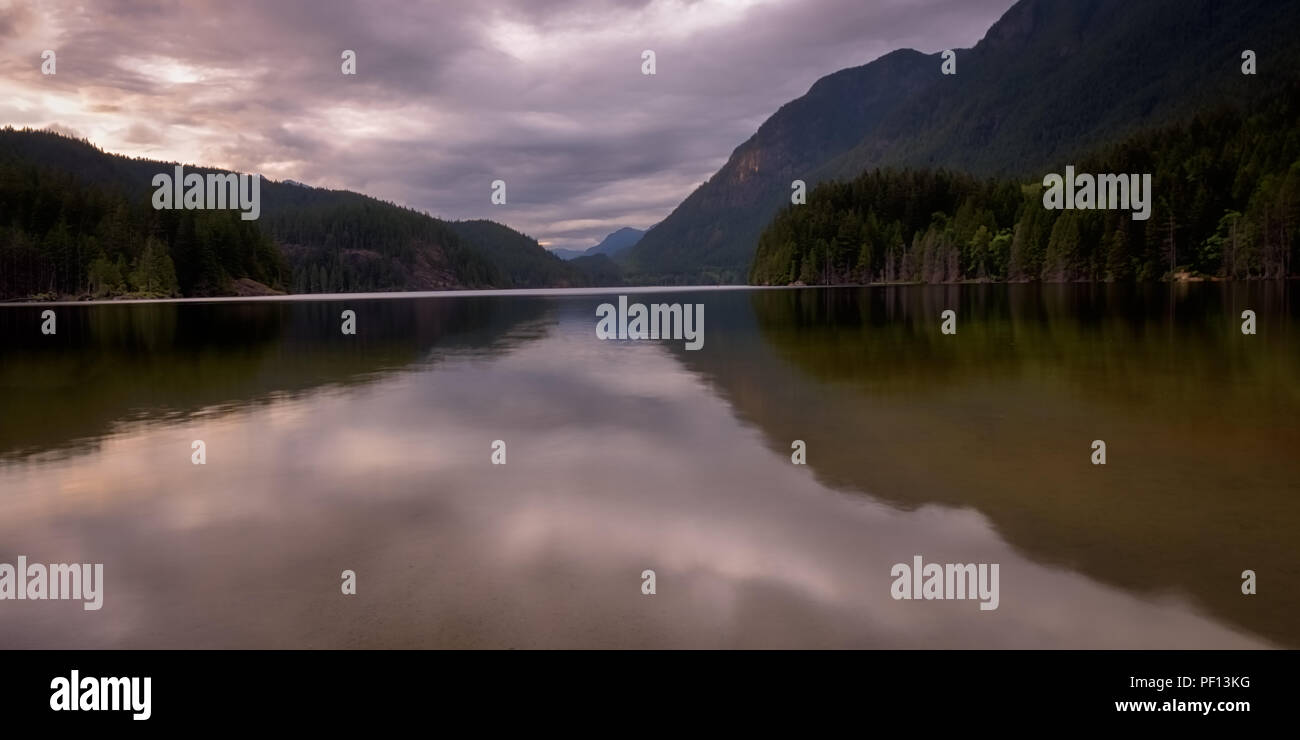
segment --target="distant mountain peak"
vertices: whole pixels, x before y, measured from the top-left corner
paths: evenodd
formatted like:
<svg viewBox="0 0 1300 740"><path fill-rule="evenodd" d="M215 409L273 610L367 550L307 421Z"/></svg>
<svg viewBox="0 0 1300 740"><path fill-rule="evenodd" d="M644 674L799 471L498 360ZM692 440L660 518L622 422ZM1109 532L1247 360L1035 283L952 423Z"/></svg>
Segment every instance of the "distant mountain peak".
<svg viewBox="0 0 1300 740"><path fill-rule="evenodd" d="M648 230L637 229L630 227L622 227L607 235L597 244L585 250L561 249L552 250L553 254L567 261L581 257L601 254L612 257L630 248L639 242Z"/></svg>

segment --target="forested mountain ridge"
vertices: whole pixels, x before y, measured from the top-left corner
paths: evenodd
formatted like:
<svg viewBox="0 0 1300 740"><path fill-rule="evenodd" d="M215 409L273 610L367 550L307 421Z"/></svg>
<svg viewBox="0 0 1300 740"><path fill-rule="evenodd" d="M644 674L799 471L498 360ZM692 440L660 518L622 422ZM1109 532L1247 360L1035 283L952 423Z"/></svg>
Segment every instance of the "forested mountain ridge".
<svg viewBox="0 0 1300 740"><path fill-rule="evenodd" d="M829 284L906 281L945 282L964 280L1122 281L1212 277L1240 279L1290 277L1300 272L1300 84L1293 84L1251 112L1225 106L1182 123L1147 131L1073 161L1055 162L1054 173L1072 164L1079 173L1151 173L1149 219L1133 219L1133 210L1057 210L1044 208L1042 181L975 177L943 170L872 170L849 182L825 182L810 193L806 204L785 207L760 238L749 280L759 284Z"/></svg>
<svg viewBox="0 0 1300 740"><path fill-rule="evenodd" d="M255 221L243 221L238 210L156 210L151 205L153 175L172 172L176 164L108 154L88 143L50 131L0 129L0 298L136 295L157 297L224 295L251 289L302 293L587 285L587 274L548 255L535 242L500 225L478 230L493 241L479 244L477 236L426 214L356 193L261 180L261 217ZM185 165L185 173L223 173L218 169Z"/></svg>
<svg viewBox="0 0 1300 740"><path fill-rule="evenodd" d="M972 49L958 51L957 75L936 77L936 85L899 106L872 134L819 170L814 178L850 179L875 166L945 167L982 175L1029 176L1065 158L1081 155L1141 131L1189 119L1193 114L1222 105L1249 106L1264 100L1280 79L1292 78L1300 64L1300 47L1294 30L1300 26L1300 4L1286 0L1143 0L1022 0L1011 7ZM1242 52L1248 48L1255 53L1258 74L1242 75Z"/></svg>
<svg viewBox="0 0 1300 740"><path fill-rule="evenodd" d="M647 232L636 245L621 253L617 259L634 278L642 282L689 283L694 282L741 282L753 253L753 244L762 228L783 202L789 203L790 182L852 147L885 118L895 107L929 83L938 58L902 49L866 65L837 72L818 80L805 95L780 107L750 138L735 149L725 165L681 203L666 219Z"/></svg>
<svg viewBox="0 0 1300 740"><path fill-rule="evenodd" d="M486 220L450 221L449 226L465 242L473 245L484 257L497 266L501 274L500 280L514 288L570 287L588 285L583 272L542 247L536 240L498 223Z"/></svg>
<svg viewBox="0 0 1300 740"><path fill-rule="evenodd" d="M672 282L736 282L747 273L760 229L789 201L791 179L804 179L810 186L829 179L847 180L875 167L947 168L982 176L1041 177L1050 163L1097 149L1149 128L1171 124L1223 103L1248 107L1272 95L1278 80L1300 68L1300 45L1294 41L1294 29L1300 26L1300 3L1272 0L1225 3L1218 0L1020 0L971 49L958 49L956 75L942 75L940 56L897 51L871 63L822 78L804 96L780 108L723 167L622 258L632 274ZM1241 74L1241 53L1247 48L1257 53L1258 75ZM822 150L807 143L825 131Z"/></svg>

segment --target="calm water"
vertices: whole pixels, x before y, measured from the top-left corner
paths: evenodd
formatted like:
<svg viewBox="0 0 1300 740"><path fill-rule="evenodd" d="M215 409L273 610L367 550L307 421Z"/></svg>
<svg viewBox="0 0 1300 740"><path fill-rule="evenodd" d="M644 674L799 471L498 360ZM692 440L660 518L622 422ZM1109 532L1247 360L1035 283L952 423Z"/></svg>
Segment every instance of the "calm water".
<svg viewBox="0 0 1300 740"><path fill-rule="evenodd" d="M594 308L612 295L531 295L61 306L56 336L40 335L40 307L0 307L0 561L104 563L105 607L92 613L73 601L0 601L0 647L1300 647L1300 306L1294 285L1201 285L1147 288L992 286L654 293L631 300L705 303L705 347L690 353L677 342L597 341ZM916 555L930 562L1000 563L1000 608L981 612L975 601L894 601L890 567ZM345 307L358 312L358 336L341 336L338 316ZM1258 313L1258 335L1242 336L1239 315L1247 307ZM939 334L941 311L958 310L958 335ZM1090 464L1093 439L1108 443L1107 466ZM1241 571L1257 571L1258 595L1241 594ZM356 597L339 593L344 569L358 573ZM206 441L207 465L191 465L191 440ZM789 460L794 439L807 441L807 466ZM644 569L657 572L657 595L640 593ZM489 462L496 439L507 442L507 465Z"/></svg>

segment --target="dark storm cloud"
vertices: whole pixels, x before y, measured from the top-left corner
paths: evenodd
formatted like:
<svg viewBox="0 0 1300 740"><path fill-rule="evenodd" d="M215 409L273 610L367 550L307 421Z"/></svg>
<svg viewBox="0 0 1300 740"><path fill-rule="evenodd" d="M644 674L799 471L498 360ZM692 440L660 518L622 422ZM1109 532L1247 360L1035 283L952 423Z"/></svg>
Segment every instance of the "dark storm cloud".
<svg viewBox="0 0 1300 740"><path fill-rule="evenodd" d="M493 218L556 246L584 247L621 225L644 227L661 219L783 103L802 94L817 78L905 46L928 51L974 44L1012 0L704 0L667 2L643 0L529 0L444 2L280 0L276 2L17 2L0 1L0 90L10 102L0 105L0 122L21 126L59 125L80 132L110 151L229 167L326 186L354 189L450 218ZM510 204L490 205L490 182L506 180ZM57 75L38 74L43 49L58 51ZM642 49L656 51L658 75L640 74ZM357 52L357 76L340 74L342 50Z"/></svg>

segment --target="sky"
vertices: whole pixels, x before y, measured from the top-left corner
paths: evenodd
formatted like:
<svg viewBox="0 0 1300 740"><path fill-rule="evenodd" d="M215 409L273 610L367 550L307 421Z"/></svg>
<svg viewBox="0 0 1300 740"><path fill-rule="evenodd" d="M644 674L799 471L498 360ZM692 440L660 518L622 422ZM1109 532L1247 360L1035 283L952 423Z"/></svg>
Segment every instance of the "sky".
<svg viewBox="0 0 1300 740"><path fill-rule="evenodd" d="M621 226L645 228L663 219L784 103L801 95L820 77L905 47L927 52L972 46L1012 4L1012 0L278 0L93 0L0 0L0 126L60 129L114 153L260 173L269 178L353 190L449 219L487 218L507 224L554 248L584 249ZM342 74L344 49L356 52L356 75ZM506 182L506 204L490 202L495 179ZM41 74L43 51L55 51L55 75ZM645 50L655 52L655 75L642 74Z"/></svg>

